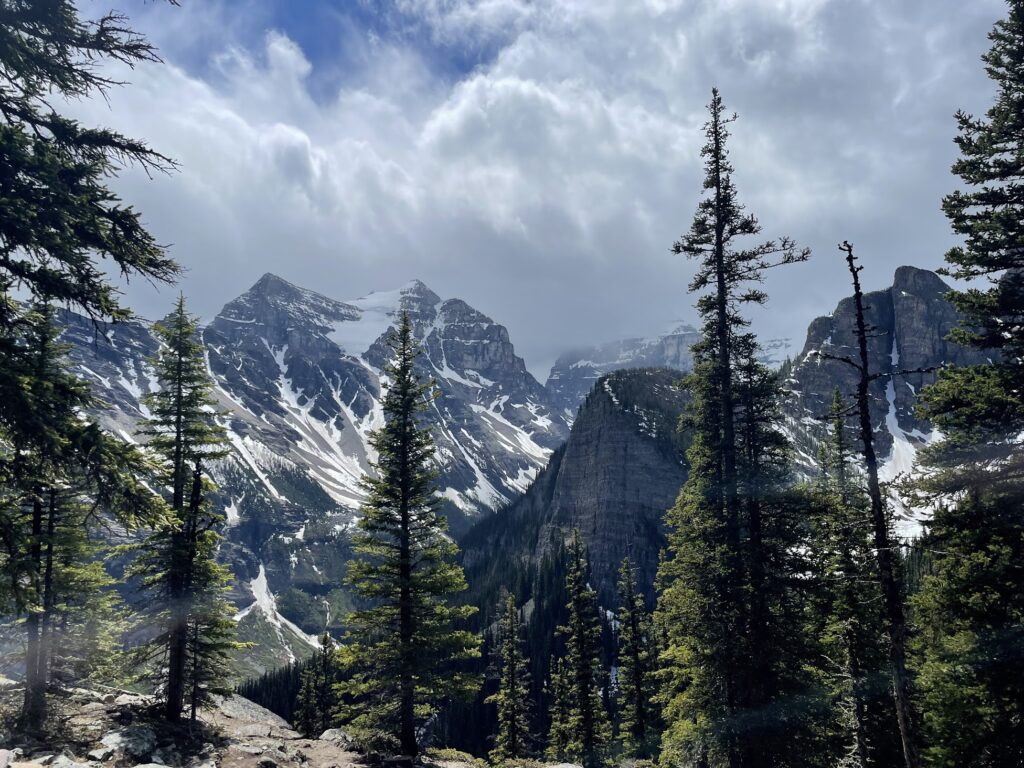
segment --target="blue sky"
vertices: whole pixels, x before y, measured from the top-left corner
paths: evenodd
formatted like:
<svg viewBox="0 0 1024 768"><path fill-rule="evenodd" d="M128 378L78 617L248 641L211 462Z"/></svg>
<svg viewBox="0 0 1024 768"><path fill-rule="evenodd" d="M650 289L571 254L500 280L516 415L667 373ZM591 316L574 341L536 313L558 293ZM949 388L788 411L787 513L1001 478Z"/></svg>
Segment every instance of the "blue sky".
<svg viewBox="0 0 1024 768"><path fill-rule="evenodd" d="M848 289L835 243L850 238L865 261L868 286L884 287L900 263L936 268L953 240L938 205L955 183L948 170L955 156L953 112L984 111L993 94L978 57L987 47L986 34L1005 7L1002 0L273 0L182 0L181 7L139 0L104 0L123 11L160 47L166 63L125 73L130 84L102 100L75 105L82 118L116 126L180 160L180 173L154 179L129 171L116 184L188 271L181 286L196 309L208 318L267 271L342 300L421 278L443 297L460 297L507 326L518 350L541 379L557 353L578 345L657 332L694 314L685 288L693 266L668 253L672 242L688 227L700 192L700 128L712 85L739 114L731 146L741 196L772 238L787 233L815 251L812 261L769 279L770 305L754 319L763 337L790 336L799 348L809 320L831 310ZM175 292L132 284L128 297L145 317L162 314ZM102 6L82 0L86 12Z"/></svg>

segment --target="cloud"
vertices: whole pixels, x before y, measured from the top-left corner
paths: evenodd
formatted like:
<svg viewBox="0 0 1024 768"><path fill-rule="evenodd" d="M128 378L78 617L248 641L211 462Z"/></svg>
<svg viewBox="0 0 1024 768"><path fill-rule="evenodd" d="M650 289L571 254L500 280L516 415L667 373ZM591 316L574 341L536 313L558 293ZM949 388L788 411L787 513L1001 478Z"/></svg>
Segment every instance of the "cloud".
<svg viewBox="0 0 1024 768"><path fill-rule="evenodd" d="M769 279L772 304L756 321L764 337L802 336L809 319L831 309L847 289L834 244L847 237L859 245L872 287L886 284L899 263L936 267L950 241L938 202L954 185L947 169L954 156L952 113L958 108L983 111L992 91L978 60L989 28L1005 7L999 0L906 0L636 0L398 0L376 18L376 3L362 3L363 14L309 28L275 23L264 2L131 6L131 13L164 51L167 64L138 68L109 100L74 104L80 115L142 137L181 162L181 173L152 180L129 171L116 184L188 270L181 288L208 318L266 270L341 299L421 278L444 296L459 296L506 325L531 368L540 375L561 349L631 335L649 334L693 313L685 288L692 266L669 254L669 245L687 228L701 188L700 129L712 84L739 113L731 145L741 196L772 236L787 233L818 251L812 262ZM172 292L130 285L129 299L145 316L162 313Z"/></svg>

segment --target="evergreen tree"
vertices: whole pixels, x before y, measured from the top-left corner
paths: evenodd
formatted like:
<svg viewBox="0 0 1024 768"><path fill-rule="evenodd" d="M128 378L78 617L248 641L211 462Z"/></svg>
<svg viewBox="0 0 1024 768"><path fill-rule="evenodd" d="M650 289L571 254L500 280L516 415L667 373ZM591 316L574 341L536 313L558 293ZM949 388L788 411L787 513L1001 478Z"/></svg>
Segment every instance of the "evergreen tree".
<svg viewBox="0 0 1024 768"><path fill-rule="evenodd" d="M134 63L158 60L154 49L117 14L108 14L94 21L83 21L74 0L53 0L44 4L30 0L5 0L0 28L0 70L4 73L0 96L0 439L8 439L7 431L25 429L24 417L32 412L33 380L18 374L32 322L12 292L16 290L31 301L50 301L81 310L94 319L125 319L128 314L117 302L117 290L107 275L119 273L161 282L173 280L179 269L141 224L139 213L121 203L108 187L108 179L126 165L140 165L150 170L170 170L171 162L139 141L103 128L88 127L53 110L55 104L100 95L118 83L109 77L109 62Z"/></svg>
<svg viewBox="0 0 1024 768"><path fill-rule="evenodd" d="M578 531L574 531L567 547L568 569L566 576L568 619L566 624L557 629L565 644L566 652L562 668L568 705L565 723L565 740L564 755L571 760L580 760L585 768L599 765L604 757L610 734L609 724L602 696L602 682L605 676L601 656L601 629L596 592L589 586L589 569L586 552Z"/></svg>
<svg viewBox="0 0 1024 768"><path fill-rule="evenodd" d="M431 385L421 382L414 365L419 352L410 318L403 312L398 329L387 342L395 358L384 368L389 384L383 398L385 425L371 436L371 444L377 452L376 477L365 480L369 497L362 509L353 546L359 558L350 564L346 582L370 605L349 615L349 644L344 653L351 675L340 688L349 699L342 716L359 729L396 736L400 753L414 758L420 751L416 730L448 696L469 697L475 692L474 680L458 665L478 656L479 639L455 626L475 612L471 606L452 606L447 599L466 588L463 570L453 562L458 548L446 534L446 520L439 515L435 489L434 448L429 429L421 424L420 414L429 404Z"/></svg>
<svg viewBox="0 0 1024 768"><path fill-rule="evenodd" d="M25 696L21 720L23 728L40 729L46 720L45 693L55 675L90 674L97 669L95 649L111 636L112 625L90 637L82 635L82 625L101 619L113 621L115 597L100 564L94 560L95 548L89 538L99 526L97 511L126 526L160 515L159 503L138 478L148 467L140 452L110 437L80 412L95 404L86 385L67 370L66 347L58 343L52 308L43 302L24 314L26 331L16 376L29 383L30 396L23 405L17 428L7 432L0 445L7 482L0 515L6 557L3 562L4 582L12 586L8 596L13 613L25 615Z"/></svg>
<svg viewBox="0 0 1024 768"><path fill-rule="evenodd" d="M142 433L150 436L149 449L160 458L163 484L169 489L170 518L136 548L139 554L127 573L140 578L142 588L152 596L146 613L163 629L149 646L150 656L159 657L155 677L164 695L164 715L171 723L180 720L186 701L202 703L203 691L213 692L225 688L229 669L226 662L233 644L223 618L230 618L229 606L221 598L229 574L215 560L223 517L212 510L207 500L213 484L206 476L205 462L225 456L223 429L214 421L214 402L196 319L187 312L183 298L179 298L172 314L153 328L163 345L153 363L160 389L145 398L151 414Z"/></svg>
<svg viewBox="0 0 1024 768"><path fill-rule="evenodd" d="M550 666L550 691L551 707L547 749L544 754L549 760L563 762L569 759L571 701L570 685L567 666L562 659L552 658Z"/></svg>
<svg viewBox="0 0 1024 768"><path fill-rule="evenodd" d="M333 725L338 704L335 694L338 675L335 644L326 629L320 636L320 646L302 673L301 678L301 686L296 700L295 711L295 724L300 733L310 738L316 738Z"/></svg>
<svg viewBox="0 0 1024 768"><path fill-rule="evenodd" d="M820 585L816 610L820 623L810 629L821 636L823 653L829 662L824 671L835 706L832 721L838 748L838 765L842 768L864 768L896 765L901 759L892 701L886 683L886 652L883 641L884 627L878 600L866 496L859 486L859 478L853 466L853 454L847 435L847 406L838 388L833 394L828 435L819 456L820 475L815 488L816 499L812 545L816 577Z"/></svg>
<svg viewBox="0 0 1024 768"><path fill-rule="evenodd" d="M653 630L650 615L645 605L643 593L638 590L636 569L628 557L621 564L618 583L619 601L618 624L618 701L620 737L624 754L629 757L650 758L655 756L658 737L657 712L653 703L655 658Z"/></svg>
<svg viewBox="0 0 1024 768"><path fill-rule="evenodd" d="M487 703L497 704L498 714L498 730L495 740L495 745L489 756L492 762L498 764L528 756L529 725L528 716L528 674L521 647L521 633L519 615L514 594L507 597L504 613L500 618L498 628L499 684L498 691L486 699Z"/></svg>
<svg viewBox="0 0 1024 768"><path fill-rule="evenodd" d="M779 764L778 739L766 744L767 717L779 713L770 703L794 683L780 678L778 631L785 619L772 609L784 606L790 595L784 591L770 597L763 591L783 583L768 584L770 566L784 572L792 565L765 548L780 546L766 535L765 525L784 538L782 501L760 502L760 486L775 493L785 472L784 449L758 412L747 411L757 443L743 444L743 403L737 391L739 363L751 357L756 344L740 311L744 303L763 304L767 296L756 286L770 267L806 260L809 252L798 249L788 237L743 249L742 240L761 231L759 223L739 204L726 148L729 123L718 90L714 90L706 129L704 197L689 232L672 249L699 261L690 292L701 292L696 305L703 320L701 341L693 347L695 369L687 381L693 400L685 421L691 435L688 479L669 515L669 555L660 572L659 623L667 629L664 700L667 731L662 745L667 760L711 765L752 766ZM751 647L754 642L771 642L771 647ZM755 397L759 409L764 398Z"/></svg>
<svg viewBox="0 0 1024 768"><path fill-rule="evenodd" d="M949 296L964 318L951 338L986 351L990 361L984 364L940 371L937 382L923 391L923 414L932 419L945 439L922 452L923 478L917 490L937 506L923 545L933 553L933 565L914 600L915 614L922 627L917 650L930 764L941 767L986 768L1024 764L1024 530L1024 456L1019 437L1024 428L1024 227L1024 201L1020 194L1024 144L1024 1L1008 0L1008 17L997 22L990 35L992 46L982 59L997 88L996 101L983 118L957 113L959 157L952 168L965 187L945 197L943 208L953 228L965 241L947 253L948 274L970 282L984 277L990 285L953 291Z"/></svg>

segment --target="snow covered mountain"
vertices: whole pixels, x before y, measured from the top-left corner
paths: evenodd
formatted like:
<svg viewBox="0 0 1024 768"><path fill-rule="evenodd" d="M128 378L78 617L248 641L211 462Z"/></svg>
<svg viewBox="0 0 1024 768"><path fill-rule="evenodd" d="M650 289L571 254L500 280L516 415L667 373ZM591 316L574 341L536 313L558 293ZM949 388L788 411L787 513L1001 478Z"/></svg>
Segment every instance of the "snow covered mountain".
<svg viewBox="0 0 1024 768"><path fill-rule="evenodd" d="M700 339L700 332L689 324L677 323L663 334L649 338L632 338L609 342L592 347L574 350L561 355L552 367L545 385L554 401L571 420L578 408L598 379L612 371L652 367L687 372L692 370L693 360L691 346ZM778 366L789 356L791 348L790 338L762 340L761 359L769 365Z"/></svg>
<svg viewBox="0 0 1024 768"><path fill-rule="evenodd" d="M692 355L689 348L700 338L699 332L689 324L678 324L659 336L651 338L634 338L615 341L587 348L574 350L561 355L553 365L545 385L552 398L571 419L598 379L615 370L653 367L689 371L692 367Z"/></svg>
<svg viewBox="0 0 1024 768"><path fill-rule="evenodd" d="M235 600L243 636L260 640L249 659L251 671L267 668L308 651L318 631L335 622L351 603L341 584L348 556L348 532L365 494L359 483L375 457L367 435L382 423L381 396L388 350L384 339L402 311L408 312L421 345L420 373L436 382L437 395L426 418L433 423L443 507L456 534L479 516L495 510L523 492L568 433L568 421L515 353L505 328L459 299L443 300L417 280L397 290L343 302L300 288L270 273L228 305L202 331L215 392L232 447L231 455L214 469L227 525L224 555L236 574ZM106 404L97 412L106 428L132 442L146 409L140 398L155 387L149 361L158 345L146 323L128 323L101 328L69 312L64 318L72 362Z"/></svg>

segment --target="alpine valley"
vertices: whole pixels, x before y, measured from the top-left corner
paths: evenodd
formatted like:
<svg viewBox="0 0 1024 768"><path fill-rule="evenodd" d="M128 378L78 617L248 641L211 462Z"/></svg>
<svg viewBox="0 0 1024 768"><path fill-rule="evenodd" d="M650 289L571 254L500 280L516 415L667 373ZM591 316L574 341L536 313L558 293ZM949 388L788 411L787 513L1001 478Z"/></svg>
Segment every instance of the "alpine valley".
<svg viewBox="0 0 1024 768"><path fill-rule="evenodd" d="M688 398L683 381L697 332L683 324L656 338L616 341L560 357L542 386L517 355L506 328L460 299L443 299L421 282L347 301L334 300L267 273L201 330L208 366L232 450L213 470L226 527L221 556L235 574L231 593L241 638L255 644L242 655L240 673L252 675L311 654L324 627L338 635L353 600L343 585L352 526L366 493L361 482L376 457L367 436L382 423L381 400L388 333L404 310L423 349L417 365L436 386L428 415L437 447L437 485L451 533L458 540L482 626L490 623L502 589L512 589L525 601L536 643L549 643L558 620L560 591L553 576L567 530L578 528L590 552L594 586L603 605L612 605L617 566L628 553L639 566L642 585L652 584L664 538L662 518L686 477L685 436L677 427ZM979 355L943 340L958 318L944 297L947 287L933 272L902 266L889 289L868 294L873 368L884 373L906 369L922 370L874 387L872 415L888 481L909 469L916 449L933 437L931 427L912 413L913 396L943 363L972 364ZM103 327L72 313L63 314L64 336L74 365L104 402L96 413L105 428L131 442L148 411L141 398L155 387L150 363L158 342L142 320ZM824 418L835 387L849 392L853 381L843 365L819 353L841 354L853 345L852 304L845 299L831 315L812 321L801 354L780 363L789 391L785 420L803 471L813 473ZM903 528L917 526L913 510L900 509ZM766 344L768 357L784 343Z"/></svg>

